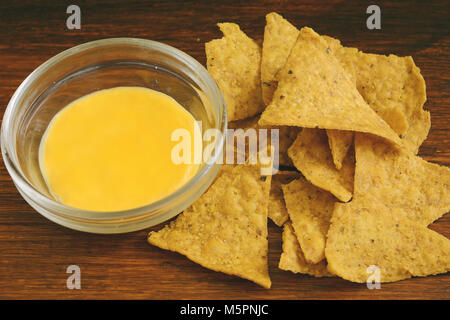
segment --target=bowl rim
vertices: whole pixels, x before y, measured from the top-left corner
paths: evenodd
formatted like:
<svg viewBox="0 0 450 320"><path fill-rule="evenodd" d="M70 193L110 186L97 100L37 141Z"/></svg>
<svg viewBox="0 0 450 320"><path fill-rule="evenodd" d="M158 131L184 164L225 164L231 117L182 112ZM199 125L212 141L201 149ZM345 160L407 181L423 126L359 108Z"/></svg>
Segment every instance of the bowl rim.
<svg viewBox="0 0 450 320"><path fill-rule="evenodd" d="M151 40L139 38L121 37L117 38L109 38L91 41L67 49L48 59L27 76L15 91L8 104L3 117L1 129L1 151L5 165L14 183L19 185L20 189L37 202L64 215L85 220L101 221L137 218L160 209L166 205L174 201L200 182L216 164L223 151L227 126L227 111L223 95L217 83L208 71L194 58L180 50L163 43ZM67 206L48 197L37 190L28 180L18 164L18 160L15 154L10 135L12 129L7 130L17 109L18 101L24 91L30 84L56 64L70 56L86 50L98 47L121 44L144 47L169 54L192 68L203 81L209 86L216 102L212 104L218 106L219 120L219 129L223 135L215 141L214 154L192 178L180 188L171 194L155 202L135 208L117 211L96 211L79 209Z"/></svg>

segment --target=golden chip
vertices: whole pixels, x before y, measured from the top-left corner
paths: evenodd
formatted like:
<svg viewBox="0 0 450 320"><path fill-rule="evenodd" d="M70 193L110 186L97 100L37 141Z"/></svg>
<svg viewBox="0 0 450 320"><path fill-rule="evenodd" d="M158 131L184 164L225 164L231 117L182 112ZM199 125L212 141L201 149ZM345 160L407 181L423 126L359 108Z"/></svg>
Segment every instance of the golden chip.
<svg viewBox="0 0 450 320"><path fill-rule="evenodd" d="M363 198L367 195L374 196L387 207L403 209L411 220L426 226L434 221L450 210L450 168L428 162L406 151L402 151L392 147L376 137L357 133L355 139L356 161L354 195L355 199Z"/></svg>
<svg viewBox="0 0 450 320"><path fill-rule="evenodd" d="M277 78L278 72L282 69L286 62L291 50L295 43L299 34L299 30L280 15L274 12L272 12L266 15L266 24L264 34L261 65L261 75L263 98L265 104L269 105L271 101L277 85ZM329 48L349 74L353 82L356 84L355 73L355 69L352 58L347 53L339 40L326 36L322 36L327 43Z"/></svg>
<svg viewBox="0 0 450 320"><path fill-rule="evenodd" d="M301 248L298 242L293 228L290 222L284 223L283 236L282 234L283 251L280 258L279 264L279 268L283 270L290 271L294 273L298 273L311 275L317 277L329 277L334 276L327 270L327 266L325 260L322 261L316 264L311 264L306 261Z"/></svg>
<svg viewBox="0 0 450 320"><path fill-rule="evenodd" d="M362 283L366 282L371 275L376 276L375 270L379 270L380 282L392 282L416 276L427 276L446 272L450 270L450 241L443 236L409 219L406 212L399 209L388 208L375 199L368 199L364 201L353 201L347 204L337 203L333 215L326 246L326 256L330 272L350 281Z"/></svg>
<svg viewBox="0 0 450 320"><path fill-rule="evenodd" d="M304 256L307 262L314 264L318 263L325 258L325 250L326 236L330 225L330 221L336 200L331 194L314 186L302 178L282 186L285 201L288 213Z"/></svg>
<svg viewBox="0 0 450 320"><path fill-rule="evenodd" d="M285 64L291 50L294 45L299 33L298 29L277 13L272 12L266 15L266 24L262 54L261 71L263 99L265 104L269 105L271 101L277 85L276 76L279 71ZM350 146L349 142L353 139L351 132L340 131L336 130L329 130L327 133L329 137L334 163L339 170L342 166L342 162ZM352 58L348 53L348 48L344 49L339 40L327 36L323 36L332 52L344 68L349 74L353 83L356 85L355 70Z"/></svg>
<svg viewBox="0 0 450 320"><path fill-rule="evenodd" d="M149 243L165 249L181 253L193 261L207 268L248 279L266 288L271 286L268 270L267 211L271 176L260 176L260 166L239 165L230 170L223 170L221 174L207 191L175 220L158 232L151 232L148 237Z"/></svg>
<svg viewBox="0 0 450 320"><path fill-rule="evenodd" d="M330 192L340 200L346 202L350 200L353 192L354 172L354 154L352 152L346 157L340 170L335 167L328 144L328 140L324 130L304 128L298 135L295 141L288 151L288 155L292 160L296 168L314 185Z"/></svg>
<svg viewBox="0 0 450 320"><path fill-rule="evenodd" d="M218 25L225 37L213 40L205 44L207 60L207 67L209 71L218 83L222 91L227 107L229 121L241 119L249 117L261 112L265 108L262 99L260 75L261 55L261 50L257 43L245 35L240 29L238 25L231 23L220 23Z"/></svg>
<svg viewBox="0 0 450 320"><path fill-rule="evenodd" d="M297 29L280 15L274 12L273 12L266 15L266 24L264 32L264 39L262 52L261 71L262 91L264 103L269 106L276 88L275 78L277 73L285 64L291 49L295 43L299 33Z"/></svg>
<svg viewBox="0 0 450 320"><path fill-rule="evenodd" d="M410 151L417 153L419 147L426 138L430 127L430 113L422 109L426 100L426 89L425 82L418 67L414 63L412 57L400 57L393 55L389 56L359 52L353 48L346 48L347 55L352 58L356 72L356 82L358 90L365 100L378 115L386 121L397 133L403 137L403 141Z"/></svg>
<svg viewBox="0 0 450 320"><path fill-rule="evenodd" d="M269 197L268 210L268 217L277 225L281 227L289 218L284 198L283 196L282 185L288 183L293 180L300 177L300 173L293 171L279 171L277 174L272 176L271 189Z"/></svg>
<svg viewBox="0 0 450 320"><path fill-rule="evenodd" d="M380 136L397 144L401 143L397 135L367 104L358 92L348 74L333 55L328 47L327 42L311 29L306 27L301 30L296 43L292 49L288 60L278 76L279 82L272 101L263 113L259 121L259 125L283 125L294 126L367 132Z"/></svg>

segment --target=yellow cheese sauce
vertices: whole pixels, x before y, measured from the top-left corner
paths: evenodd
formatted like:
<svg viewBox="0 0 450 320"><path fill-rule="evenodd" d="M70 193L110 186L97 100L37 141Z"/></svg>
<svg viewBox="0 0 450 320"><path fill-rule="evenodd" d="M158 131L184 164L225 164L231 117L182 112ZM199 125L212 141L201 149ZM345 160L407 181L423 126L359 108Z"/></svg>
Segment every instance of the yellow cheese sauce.
<svg viewBox="0 0 450 320"><path fill-rule="evenodd" d="M172 132L177 129L187 129L192 138L201 131L192 115L172 98L162 93L150 89L138 87L117 87L112 89L100 90L75 100L55 115L47 128L41 141L39 152L39 162L41 171L51 193L60 202L71 207L95 211L117 211L135 208L157 201L179 189L197 172L199 164L176 164L171 158L172 148L179 142L171 140Z"/></svg>

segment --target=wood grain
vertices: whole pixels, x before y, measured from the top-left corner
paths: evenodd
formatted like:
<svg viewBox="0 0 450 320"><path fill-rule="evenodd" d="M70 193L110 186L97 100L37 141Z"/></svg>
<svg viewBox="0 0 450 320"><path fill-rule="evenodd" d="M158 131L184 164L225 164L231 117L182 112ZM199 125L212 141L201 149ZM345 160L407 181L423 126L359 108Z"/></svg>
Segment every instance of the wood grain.
<svg viewBox="0 0 450 320"><path fill-rule="evenodd" d="M204 42L219 36L215 23L222 21L237 22L247 34L256 39L262 39L266 13L277 11L299 27L306 25L313 27L317 32L339 38L344 45L355 46L364 51L385 54L412 55L426 80L428 99L426 107L432 114L432 128L419 153L427 160L450 166L450 89L450 44L447 1L376 1L382 11L382 30L368 31L365 25L365 10L370 3L362 1L198 1L94 1L76 1L82 11L82 29L70 31L65 27L67 1L38 1L26 0L0 3L0 112L1 117L14 91L31 71L50 57L72 46L96 39L111 37L137 37L161 41L185 51L204 64ZM281 250L281 232L273 223L269 225L269 259L273 288L266 290L244 280L204 269L178 254L164 251L149 245L145 241L148 230L120 235L93 235L70 230L52 223L34 211L18 194L2 162L0 168L0 298L38 299L42 298L71 299L130 299L134 298L153 299L357 299L450 299L450 274L383 284L381 290L368 290L365 285L355 284L339 279L317 279L278 270L277 265ZM80 265L82 273L82 290L66 290L66 267L72 264ZM450 218L447 214L431 228L450 238Z"/></svg>

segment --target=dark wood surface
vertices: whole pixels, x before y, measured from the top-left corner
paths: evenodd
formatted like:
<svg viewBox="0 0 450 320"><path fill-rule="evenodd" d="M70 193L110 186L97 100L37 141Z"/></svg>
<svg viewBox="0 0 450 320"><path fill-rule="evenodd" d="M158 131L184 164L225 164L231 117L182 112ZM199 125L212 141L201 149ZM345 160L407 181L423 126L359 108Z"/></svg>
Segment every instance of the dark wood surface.
<svg viewBox="0 0 450 320"><path fill-rule="evenodd" d="M363 1L198 1L94 1L76 1L82 12L82 29L70 31L66 29L66 8L72 1L25 1L0 1L0 115L2 115L13 92L31 71L50 57L72 46L96 39L112 37L138 37L160 41L176 47L205 63L204 43L220 35L214 24L223 21L237 22L250 37L262 39L266 13L273 11L279 12L299 27L306 25L313 27L317 32L339 38L346 46L355 46L367 52L403 55L412 55L426 80L428 97L426 108L431 111L432 123L431 131L420 152L425 159L450 166L450 68L449 1L376 1L382 12L382 30L371 31L366 28L366 8L370 4ZM381 290L368 290L366 286L332 278L317 279L279 270L277 265L281 250L281 231L273 224L269 223L269 264L273 287L269 291L247 281L205 269L180 255L158 249L147 244L146 237L148 230L119 235L99 235L83 233L64 228L49 221L33 210L18 194L2 162L0 162L0 298L39 299L43 298L72 299L99 298L189 299L240 298L273 299L383 299L450 299L450 274L406 280L390 284L382 284ZM82 275L82 290L66 290L66 267L72 264L80 265ZM450 218L448 214L430 227L450 238Z"/></svg>

